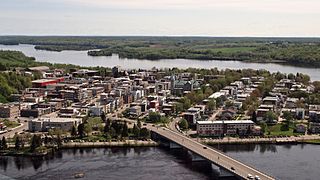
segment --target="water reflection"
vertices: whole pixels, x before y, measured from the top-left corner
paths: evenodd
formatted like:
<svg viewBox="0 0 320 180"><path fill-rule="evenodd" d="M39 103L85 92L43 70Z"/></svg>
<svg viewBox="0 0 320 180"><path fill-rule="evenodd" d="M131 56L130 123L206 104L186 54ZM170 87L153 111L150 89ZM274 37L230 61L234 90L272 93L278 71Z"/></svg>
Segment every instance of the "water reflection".
<svg viewBox="0 0 320 180"><path fill-rule="evenodd" d="M244 145L216 145L212 147L216 148L225 153L228 152L248 152L259 151L260 153L271 152L273 153L277 153L277 145L273 144L248 144ZM290 149L292 145L285 145L286 148Z"/></svg>

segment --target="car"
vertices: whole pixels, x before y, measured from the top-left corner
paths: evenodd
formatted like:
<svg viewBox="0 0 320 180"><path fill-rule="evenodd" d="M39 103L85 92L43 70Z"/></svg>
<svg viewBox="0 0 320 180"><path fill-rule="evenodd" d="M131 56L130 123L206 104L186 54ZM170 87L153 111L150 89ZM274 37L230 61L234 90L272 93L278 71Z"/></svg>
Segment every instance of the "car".
<svg viewBox="0 0 320 180"><path fill-rule="evenodd" d="M233 167L229 168L234 171L235 171L235 168Z"/></svg>
<svg viewBox="0 0 320 180"><path fill-rule="evenodd" d="M207 149L207 147L203 147L203 149Z"/></svg>
<svg viewBox="0 0 320 180"><path fill-rule="evenodd" d="M255 180L260 180L260 178L257 174L255 177Z"/></svg>
<svg viewBox="0 0 320 180"><path fill-rule="evenodd" d="M143 126L147 126L146 122L145 124L144 122Z"/></svg>
<svg viewBox="0 0 320 180"><path fill-rule="evenodd" d="M152 126L155 127L154 123Z"/></svg>
<svg viewBox="0 0 320 180"><path fill-rule="evenodd" d="M247 177L249 179L254 179L252 175L250 174L248 174Z"/></svg>

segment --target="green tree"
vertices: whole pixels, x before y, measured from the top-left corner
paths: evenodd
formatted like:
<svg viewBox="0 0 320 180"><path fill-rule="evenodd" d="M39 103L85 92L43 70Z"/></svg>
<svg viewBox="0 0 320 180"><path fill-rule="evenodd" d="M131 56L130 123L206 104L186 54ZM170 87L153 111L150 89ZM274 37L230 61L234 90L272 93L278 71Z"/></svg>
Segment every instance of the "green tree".
<svg viewBox="0 0 320 180"><path fill-rule="evenodd" d="M146 128L142 128L140 131L140 137L145 139L149 139L150 137L150 131Z"/></svg>
<svg viewBox="0 0 320 180"><path fill-rule="evenodd" d="M22 142L21 141L19 137L20 136L16 136L15 141L15 150L20 150Z"/></svg>
<svg viewBox="0 0 320 180"><path fill-rule="evenodd" d="M77 131L75 126L73 126L71 130L71 136L75 137L76 135L77 137Z"/></svg>
<svg viewBox="0 0 320 180"><path fill-rule="evenodd" d="M82 138L85 136L84 126L84 123L82 123L78 125L78 133L81 139Z"/></svg>
<svg viewBox="0 0 320 180"><path fill-rule="evenodd" d="M179 123L179 127L183 130L187 130L189 126L189 125L186 119L185 120L184 118L180 120Z"/></svg>
<svg viewBox="0 0 320 180"><path fill-rule="evenodd" d="M104 133L110 132L111 124L111 119L107 118L105 122L104 132L106 132Z"/></svg>
<svg viewBox="0 0 320 180"><path fill-rule="evenodd" d="M101 114L101 119L104 123L105 122L107 118L106 117L105 113L103 111Z"/></svg>
<svg viewBox="0 0 320 180"><path fill-rule="evenodd" d="M139 137L140 135L140 130L136 124L134 124L133 129L134 130L132 130L135 137Z"/></svg>
<svg viewBox="0 0 320 180"><path fill-rule="evenodd" d="M257 123L257 116L256 111L253 111L252 115L251 116L251 120L256 123Z"/></svg>
<svg viewBox="0 0 320 180"><path fill-rule="evenodd" d="M216 101L214 99L210 99L208 103L207 102L207 107L209 111L211 111L215 109L216 109Z"/></svg>
<svg viewBox="0 0 320 180"><path fill-rule="evenodd" d="M266 122L271 123L275 120L279 119L278 118L277 115L273 112L272 111L268 111L265 115L265 118Z"/></svg>
<svg viewBox="0 0 320 180"><path fill-rule="evenodd" d="M124 123L122 130L122 135L120 136L124 137L128 137L129 136L127 123Z"/></svg>
<svg viewBox="0 0 320 180"><path fill-rule="evenodd" d="M1 150L6 150L7 148L7 144L6 139L3 135L1 143Z"/></svg>
<svg viewBox="0 0 320 180"><path fill-rule="evenodd" d="M262 122L259 124L261 128L261 132L264 134L268 129L268 127L266 123L264 122Z"/></svg>
<svg viewBox="0 0 320 180"><path fill-rule="evenodd" d="M40 147L42 145L42 141L40 136L38 135L33 135L33 137L31 139L30 151L33 152L37 149L36 148Z"/></svg>
<svg viewBox="0 0 320 180"><path fill-rule="evenodd" d="M87 134L85 135L89 135L92 131L92 125L89 123L85 123L84 126L84 132Z"/></svg>
<svg viewBox="0 0 320 180"><path fill-rule="evenodd" d="M139 118L137 122L137 126L140 130L142 126L140 119Z"/></svg>

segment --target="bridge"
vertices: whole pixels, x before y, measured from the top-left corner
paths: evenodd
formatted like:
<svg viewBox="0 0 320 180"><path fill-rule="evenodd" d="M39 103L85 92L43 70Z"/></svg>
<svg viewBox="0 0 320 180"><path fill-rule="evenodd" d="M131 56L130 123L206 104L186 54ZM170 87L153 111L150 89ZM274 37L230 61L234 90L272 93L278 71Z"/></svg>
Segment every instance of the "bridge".
<svg viewBox="0 0 320 180"><path fill-rule="evenodd" d="M248 174L250 174L254 177L259 176L261 180L273 180L276 179L258 170L228 156L223 153L216 150L189 138L177 132L171 130L167 128L159 127L149 124L145 124L148 129L157 134L187 149L209 161L214 164L228 171L234 175L242 179L248 179Z"/></svg>

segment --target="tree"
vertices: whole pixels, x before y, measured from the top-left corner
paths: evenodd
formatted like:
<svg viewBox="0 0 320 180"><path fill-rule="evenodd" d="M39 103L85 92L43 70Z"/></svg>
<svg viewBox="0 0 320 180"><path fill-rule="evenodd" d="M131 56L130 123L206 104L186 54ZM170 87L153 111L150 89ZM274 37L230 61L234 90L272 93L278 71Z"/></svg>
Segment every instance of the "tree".
<svg viewBox="0 0 320 180"><path fill-rule="evenodd" d="M183 120L182 118L179 122L179 127L184 130L188 129L189 126L187 120L183 118Z"/></svg>
<svg viewBox="0 0 320 180"><path fill-rule="evenodd" d="M256 111L253 111L252 115L251 116L251 120L256 123L257 121L257 116Z"/></svg>
<svg viewBox="0 0 320 180"><path fill-rule="evenodd" d="M251 130L251 126L248 126L246 133L246 135L250 135L252 131Z"/></svg>
<svg viewBox="0 0 320 180"><path fill-rule="evenodd" d="M115 130L112 126L110 130L110 135L112 138L117 136L117 135Z"/></svg>
<svg viewBox="0 0 320 180"><path fill-rule="evenodd" d="M6 150L7 148L7 144L6 139L3 135L1 143L1 148L2 150Z"/></svg>
<svg viewBox="0 0 320 180"><path fill-rule="evenodd" d="M75 137L76 135L77 137L77 131L75 126L73 126L71 132L71 136Z"/></svg>
<svg viewBox="0 0 320 180"><path fill-rule="evenodd" d="M140 130L142 126L140 119L139 118L137 122L137 126Z"/></svg>
<svg viewBox="0 0 320 180"><path fill-rule="evenodd" d="M154 122L159 122L161 117L159 113L154 112L150 112L149 115L149 119L148 117L149 121Z"/></svg>
<svg viewBox="0 0 320 180"><path fill-rule="evenodd" d="M85 136L84 129L84 124L82 123L78 125L78 133L81 139L82 138Z"/></svg>
<svg viewBox="0 0 320 180"><path fill-rule="evenodd" d="M268 127L266 123L265 122L261 122L260 125L262 134L263 133L264 134L267 130Z"/></svg>
<svg viewBox="0 0 320 180"><path fill-rule="evenodd" d="M105 133L106 133L110 132L111 124L111 120L109 118L105 121L104 132Z"/></svg>
<svg viewBox="0 0 320 180"><path fill-rule="evenodd" d="M277 120L277 117L275 113L271 111L269 111L265 114L265 118L266 122L272 123L274 120Z"/></svg>
<svg viewBox="0 0 320 180"><path fill-rule="evenodd" d="M104 112L102 112L101 115L101 119L104 123L106 120L106 116Z"/></svg>
<svg viewBox="0 0 320 180"><path fill-rule="evenodd" d="M86 135L90 135L88 134L92 132L92 127L90 123L85 123L84 126L84 133L85 131Z"/></svg>
<svg viewBox="0 0 320 180"><path fill-rule="evenodd" d="M284 111L283 114L283 116L285 120L281 127L281 131L288 131L291 123L293 119L293 118L292 114L288 111Z"/></svg>
<svg viewBox="0 0 320 180"><path fill-rule="evenodd" d="M140 137L141 137L145 139L151 138L150 137L150 131L146 128L142 128L140 131Z"/></svg>
<svg viewBox="0 0 320 180"><path fill-rule="evenodd" d="M125 122L122 128L122 132L121 136L124 137L128 137L129 136L128 131L128 127L126 122Z"/></svg>
<svg viewBox="0 0 320 180"><path fill-rule="evenodd" d="M132 130L135 137L139 137L140 135L140 130L136 124L134 124L133 129L134 130Z"/></svg>
<svg viewBox="0 0 320 180"><path fill-rule="evenodd" d="M216 109L216 101L213 99L209 99L211 100L207 103L207 107L209 111L211 111L215 109Z"/></svg>
<svg viewBox="0 0 320 180"><path fill-rule="evenodd" d="M34 135L31 140L30 151L33 152L37 149L36 148L40 147L42 143L41 138L39 135Z"/></svg>
<svg viewBox="0 0 320 180"><path fill-rule="evenodd" d="M18 135L15 139L15 150L19 150L21 147L21 143L22 143Z"/></svg>
<svg viewBox="0 0 320 180"><path fill-rule="evenodd" d="M61 136L57 136L56 142L59 149L62 145L62 141Z"/></svg>

